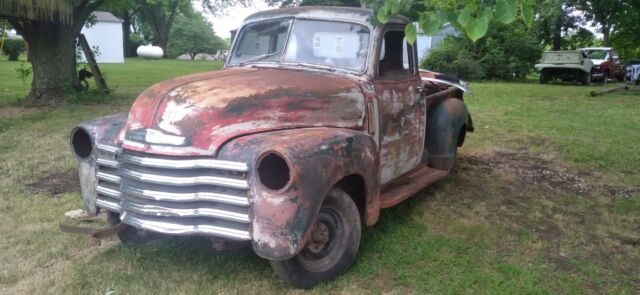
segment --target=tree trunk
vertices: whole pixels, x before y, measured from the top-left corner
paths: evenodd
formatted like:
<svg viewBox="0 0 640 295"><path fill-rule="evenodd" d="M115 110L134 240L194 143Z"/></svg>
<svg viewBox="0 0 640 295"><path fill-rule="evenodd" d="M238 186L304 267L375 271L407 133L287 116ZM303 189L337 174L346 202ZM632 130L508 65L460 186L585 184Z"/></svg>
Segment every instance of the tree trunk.
<svg viewBox="0 0 640 295"><path fill-rule="evenodd" d="M64 100L66 92L70 90L77 90L81 88L76 72L76 62L75 49L76 35L75 30L71 27L58 24L54 24L43 22L30 22L22 27L22 34L25 39L29 43L32 68L32 85L31 90L25 99L25 103L33 105L41 105Z"/></svg>
<svg viewBox="0 0 640 295"><path fill-rule="evenodd" d="M603 46L608 47L610 47L610 34L611 28L609 25L605 24L602 25L603 42Z"/></svg>
<svg viewBox="0 0 640 295"><path fill-rule="evenodd" d="M563 20L564 14L563 16L562 6L560 6L560 13L557 17L554 24L553 35L553 50L562 50L562 28Z"/></svg>
<svg viewBox="0 0 640 295"><path fill-rule="evenodd" d="M167 58L167 48L168 40L167 35L164 30L159 30L158 34L154 35L154 42L153 42L155 46L159 46L163 51L163 58Z"/></svg>
<svg viewBox="0 0 640 295"><path fill-rule="evenodd" d="M163 50L163 57L167 59L167 47L169 38L169 34L178 8L178 1L173 0L169 3L169 7L166 9L159 5L144 7L144 12L151 21L152 30L154 34L153 39L153 45L160 46Z"/></svg>
<svg viewBox="0 0 640 295"><path fill-rule="evenodd" d="M122 17L123 21L122 25L123 39L123 48L124 56L127 57L131 57L132 55L130 49L130 35L131 15L130 16L128 12L125 12Z"/></svg>

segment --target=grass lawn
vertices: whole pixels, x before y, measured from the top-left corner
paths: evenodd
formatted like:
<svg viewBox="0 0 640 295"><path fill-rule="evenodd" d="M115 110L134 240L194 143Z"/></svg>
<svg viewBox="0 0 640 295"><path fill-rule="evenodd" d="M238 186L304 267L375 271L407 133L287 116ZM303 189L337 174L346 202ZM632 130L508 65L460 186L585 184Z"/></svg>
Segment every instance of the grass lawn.
<svg viewBox="0 0 640 295"><path fill-rule="evenodd" d="M584 87L564 84L542 85L529 81L525 83L480 82L472 84L478 99L466 99L477 128L459 152L459 159L452 175L400 205L383 211L379 224L365 230L356 265L342 278L313 289L310 293L529 293L544 294L567 293L599 293L632 294L640 292L640 111L640 93L632 91L593 98L588 93L603 86ZM14 103L28 91L13 71L20 62L0 62L0 294L42 293L74 293L103 294L114 289L119 294L198 293L301 293L278 280L265 261L259 258L247 247L228 252L216 252L206 241L198 239L176 239L145 246L123 246L113 238L96 245L87 237L60 233L57 227L60 222L69 223L63 213L82 207L75 177L75 161L68 147L68 133L75 124L94 117L125 111L139 92L154 83L173 76L220 68L220 63L132 59L121 65L102 65L108 84L116 90L112 100L102 104L69 104L55 108L21 108Z"/></svg>

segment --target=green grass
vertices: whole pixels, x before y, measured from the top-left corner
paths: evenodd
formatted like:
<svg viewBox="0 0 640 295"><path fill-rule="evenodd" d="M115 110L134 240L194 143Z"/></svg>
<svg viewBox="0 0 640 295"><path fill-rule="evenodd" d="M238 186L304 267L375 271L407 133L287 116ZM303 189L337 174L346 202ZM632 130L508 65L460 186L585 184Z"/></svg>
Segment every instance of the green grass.
<svg viewBox="0 0 640 295"><path fill-rule="evenodd" d="M451 176L396 207L383 211L378 225L365 229L356 266L338 280L314 288L310 293L483 293L579 294L596 293L632 294L640 292L640 154L636 151L640 143L640 96L638 92L618 93L594 98L586 96L590 90L600 88L555 84L481 82L471 84L479 99L466 99L477 127L459 153L458 167ZM125 111L139 92L154 83L174 76L219 68L220 63L133 59L119 65L102 65L108 84L116 90L112 100L101 104L69 104L54 108L23 108L14 104L27 92L12 70L20 63L0 61L0 90L11 89L0 93L0 123L0 293L76 293L103 294L113 289L119 294L196 293L300 293L277 280L266 261L259 258L248 247L229 252L217 252L203 239L177 239L140 247L122 245L113 239L96 246L87 237L60 233L56 225L68 221L62 214L81 205L79 192L54 195L30 191L28 184L54 173L73 175L76 164L67 144L69 130L78 123L94 117ZM572 188L575 183L585 186L584 190Z"/></svg>

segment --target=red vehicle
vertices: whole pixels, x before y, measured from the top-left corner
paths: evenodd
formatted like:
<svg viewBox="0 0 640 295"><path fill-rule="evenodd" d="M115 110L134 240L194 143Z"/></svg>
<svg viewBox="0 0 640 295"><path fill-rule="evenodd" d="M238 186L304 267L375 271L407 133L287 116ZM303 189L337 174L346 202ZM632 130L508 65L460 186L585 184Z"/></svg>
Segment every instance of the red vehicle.
<svg viewBox="0 0 640 295"><path fill-rule="evenodd" d="M223 70L175 78L150 87L137 98L129 112L82 123L71 132L71 146L78 159L83 201L88 212L107 211L112 227L105 232L116 232L123 243L143 243L169 235L198 235L221 241L249 241L257 255L269 260L276 273L291 285L307 288L341 275L354 263L359 246L362 227L376 224L381 209L396 205L425 187L449 174L454 164L457 148L463 145L466 132L474 130L471 118L463 101L464 85L431 72L419 72L416 48L404 41L404 27L410 20L396 16L386 24L374 27L368 20L375 17L372 10L359 8L319 8L305 7L280 9L256 13L246 19L235 40Z"/></svg>
<svg viewBox="0 0 640 295"><path fill-rule="evenodd" d="M609 47L594 47L592 48L583 48L580 50L584 53L585 57L591 59L593 63L592 78L594 80L600 80L606 83L609 79L614 78L621 82L626 80L626 71L620 61L619 56L613 48Z"/></svg>

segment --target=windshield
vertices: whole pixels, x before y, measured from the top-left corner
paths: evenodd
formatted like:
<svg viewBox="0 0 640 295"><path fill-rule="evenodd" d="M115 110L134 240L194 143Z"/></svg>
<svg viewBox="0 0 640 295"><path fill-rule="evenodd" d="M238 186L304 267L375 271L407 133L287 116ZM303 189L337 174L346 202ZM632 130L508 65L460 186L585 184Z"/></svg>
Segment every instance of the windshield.
<svg viewBox="0 0 640 295"><path fill-rule="evenodd" d="M234 65L240 65L258 63L276 63L325 66L345 69L355 71L362 71L365 65L369 43L369 29L362 25L344 22L312 20L296 20L289 31L293 20L273 20L260 22L247 25L242 29L232 53L229 64Z"/></svg>
<svg viewBox="0 0 640 295"><path fill-rule="evenodd" d="M609 51L603 50L583 50L587 58L592 59L596 59L603 60L607 58L608 52Z"/></svg>

